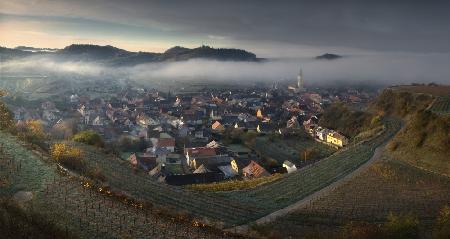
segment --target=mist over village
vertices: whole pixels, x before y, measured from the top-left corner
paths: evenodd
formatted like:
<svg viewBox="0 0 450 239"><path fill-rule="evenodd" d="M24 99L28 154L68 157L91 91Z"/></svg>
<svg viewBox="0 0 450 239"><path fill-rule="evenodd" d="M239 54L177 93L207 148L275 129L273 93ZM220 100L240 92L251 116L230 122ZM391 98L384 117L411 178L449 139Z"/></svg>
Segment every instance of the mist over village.
<svg viewBox="0 0 450 239"><path fill-rule="evenodd" d="M450 239L450 57L449 3L442 1L308 1L140 1L0 0L0 238L268 238L389 239L405 238Z"/></svg>

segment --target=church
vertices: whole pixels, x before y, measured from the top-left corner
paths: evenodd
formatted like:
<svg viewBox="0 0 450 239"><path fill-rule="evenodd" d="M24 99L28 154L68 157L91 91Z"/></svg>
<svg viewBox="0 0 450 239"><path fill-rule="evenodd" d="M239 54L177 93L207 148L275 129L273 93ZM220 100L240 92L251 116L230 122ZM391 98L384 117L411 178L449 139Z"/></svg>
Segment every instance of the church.
<svg viewBox="0 0 450 239"><path fill-rule="evenodd" d="M298 75L297 78L297 85L293 86L292 85L288 86L288 90L290 90L294 92L295 93L305 92L306 90L304 86L304 80L303 75L301 67Z"/></svg>

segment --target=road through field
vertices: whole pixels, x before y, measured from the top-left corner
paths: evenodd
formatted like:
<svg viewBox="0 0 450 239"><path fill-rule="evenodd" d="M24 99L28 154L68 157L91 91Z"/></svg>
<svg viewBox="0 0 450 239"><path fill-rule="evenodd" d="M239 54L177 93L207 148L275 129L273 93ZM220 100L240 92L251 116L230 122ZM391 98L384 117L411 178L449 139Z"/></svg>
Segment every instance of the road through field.
<svg viewBox="0 0 450 239"><path fill-rule="evenodd" d="M263 224L271 222L275 220L275 219L293 212L304 207L309 204L313 201L328 194L332 191L339 186L362 172L379 159L381 158L382 153L384 149L385 143L376 148L372 157L355 170L348 174L344 177L319 190L314 193L291 205L282 209L275 211L253 222L238 226L228 229L230 231L240 233L244 233L248 232L251 224Z"/></svg>

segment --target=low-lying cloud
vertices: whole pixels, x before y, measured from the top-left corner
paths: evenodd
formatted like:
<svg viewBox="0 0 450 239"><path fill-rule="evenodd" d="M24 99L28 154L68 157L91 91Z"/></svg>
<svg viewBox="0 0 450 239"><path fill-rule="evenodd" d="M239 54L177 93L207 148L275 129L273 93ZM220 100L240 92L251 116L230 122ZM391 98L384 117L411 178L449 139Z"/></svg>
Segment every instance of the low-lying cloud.
<svg viewBox="0 0 450 239"><path fill-rule="evenodd" d="M341 59L329 61L325 60L317 60L309 58L268 60L263 62L229 62L200 59L178 62L152 63L126 67L111 67L91 62L60 62L49 57L41 58L32 57L19 60L2 62L0 65L1 75L6 75L11 73L50 74L76 74L87 78L92 77L103 77L129 79L143 82L159 80L172 80L176 81L185 80L223 81L248 82L276 82L295 79L301 66L307 84L322 84L346 81L347 82L371 82L375 84L424 83L434 82L445 84L450 84L450 54L408 54L386 54L345 56Z"/></svg>

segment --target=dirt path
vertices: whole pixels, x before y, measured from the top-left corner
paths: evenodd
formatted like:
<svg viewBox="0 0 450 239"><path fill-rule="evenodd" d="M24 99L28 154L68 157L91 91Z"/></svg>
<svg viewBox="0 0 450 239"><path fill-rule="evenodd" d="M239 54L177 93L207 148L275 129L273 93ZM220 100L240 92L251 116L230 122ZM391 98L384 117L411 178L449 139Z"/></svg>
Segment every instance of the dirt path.
<svg viewBox="0 0 450 239"><path fill-rule="evenodd" d="M249 224L256 223L257 224L263 224L271 222L275 220L276 218L281 217L293 212L302 208L321 197L325 196L331 192L337 187L341 185L365 170L376 161L381 158L382 153L384 149L385 143L375 149L373 156L367 161L359 167L341 179L336 181L329 185L321 189L299 201L285 208L278 210L267 215ZM243 225L228 229L230 231L240 233L246 233L250 230L249 225L248 224Z"/></svg>

